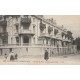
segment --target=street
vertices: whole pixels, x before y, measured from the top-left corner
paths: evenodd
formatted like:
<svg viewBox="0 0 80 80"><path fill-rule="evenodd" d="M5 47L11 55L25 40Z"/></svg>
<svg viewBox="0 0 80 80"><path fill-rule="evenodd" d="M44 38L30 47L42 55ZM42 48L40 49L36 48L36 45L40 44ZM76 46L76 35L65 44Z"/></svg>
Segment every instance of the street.
<svg viewBox="0 0 80 80"><path fill-rule="evenodd" d="M68 55L58 56L50 57L48 61L44 60L44 57L25 57L21 58L23 57L19 58L17 59L19 60L13 61L6 61L5 58L1 57L0 58L0 64L10 64L15 65L13 64L18 64L27 65L25 64L34 65L32 64L37 65L49 65L47 64L52 65L52 64L55 65L61 65L59 64L64 65L76 65L74 64L79 65L80 63L80 54L72 54Z"/></svg>

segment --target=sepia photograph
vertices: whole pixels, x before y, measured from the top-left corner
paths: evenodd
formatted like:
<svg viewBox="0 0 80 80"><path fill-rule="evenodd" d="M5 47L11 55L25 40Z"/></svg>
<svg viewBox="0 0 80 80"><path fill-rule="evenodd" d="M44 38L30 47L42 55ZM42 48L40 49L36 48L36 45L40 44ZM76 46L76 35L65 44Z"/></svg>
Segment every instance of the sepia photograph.
<svg viewBox="0 0 80 80"><path fill-rule="evenodd" d="M32 65L30 64L35 65L56 65L54 64L61 65L71 65L76 64L80 65L80 15L0 15L0 64L13 64Z"/></svg>
<svg viewBox="0 0 80 80"><path fill-rule="evenodd" d="M0 80L45 80L79 80L80 78L80 0L35 0L1 0L0 3L1 3L0 6Z"/></svg>

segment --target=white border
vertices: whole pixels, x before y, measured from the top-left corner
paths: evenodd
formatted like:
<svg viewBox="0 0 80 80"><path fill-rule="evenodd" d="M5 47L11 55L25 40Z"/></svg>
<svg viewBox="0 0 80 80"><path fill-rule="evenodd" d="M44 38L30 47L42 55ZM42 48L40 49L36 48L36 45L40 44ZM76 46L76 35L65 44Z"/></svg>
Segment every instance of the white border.
<svg viewBox="0 0 80 80"><path fill-rule="evenodd" d="M18 66L14 65L9 65L5 66L0 66L0 79L3 80L79 80L80 78L80 73L79 75L80 69L79 70L80 66L73 66L65 65L67 66L59 65L52 65L54 66L50 65L46 65L48 66L44 65L45 66L40 65L26 65L28 66L24 65L16 65Z"/></svg>
<svg viewBox="0 0 80 80"><path fill-rule="evenodd" d="M36 14L41 15L41 14L44 15L80 15L80 4L79 0L0 0L0 15L4 15L4 14L10 15L14 14L16 15L23 14L21 15L25 14L32 15L38 15ZM66 66L60 65L54 65L56 66L52 65L50 66L46 65L42 66L43 65L39 66L25 65L24 66L20 65L15 65L17 66L11 65L0 65L0 80L80 80L80 66L76 66L70 65L69 66L65 65Z"/></svg>
<svg viewBox="0 0 80 80"><path fill-rule="evenodd" d="M19 14L17 15L22 14L37 15L37 14L40 15L38 14L42 15L40 14L47 15L79 15L80 13L80 5L79 0L0 0L0 14L3 14L1 15L6 14L4 15L8 14L12 15L10 14L16 14L14 15Z"/></svg>

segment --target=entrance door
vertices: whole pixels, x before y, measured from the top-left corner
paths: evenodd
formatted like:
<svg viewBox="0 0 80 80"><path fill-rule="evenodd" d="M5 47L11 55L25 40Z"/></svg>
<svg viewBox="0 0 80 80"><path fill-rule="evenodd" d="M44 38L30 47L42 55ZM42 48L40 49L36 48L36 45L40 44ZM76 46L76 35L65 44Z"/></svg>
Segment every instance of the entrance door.
<svg viewBox="0 0 80 80"><path fill-rule="evenodd" d="M23 43L29 43L29 37L28 36L24 36L23 39Z"/></svg>

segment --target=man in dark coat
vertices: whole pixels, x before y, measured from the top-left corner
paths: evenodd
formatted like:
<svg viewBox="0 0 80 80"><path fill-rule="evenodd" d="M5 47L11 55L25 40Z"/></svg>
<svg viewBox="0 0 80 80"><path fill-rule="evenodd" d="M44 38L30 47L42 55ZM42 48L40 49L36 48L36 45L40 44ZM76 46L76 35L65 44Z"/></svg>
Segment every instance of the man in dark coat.
<svg viewBox="0 0 80 80"><path fill-rule="evenodd" d="M45 50L44 59L47 61L49 58L49 54L47 50Z"/></svg>

